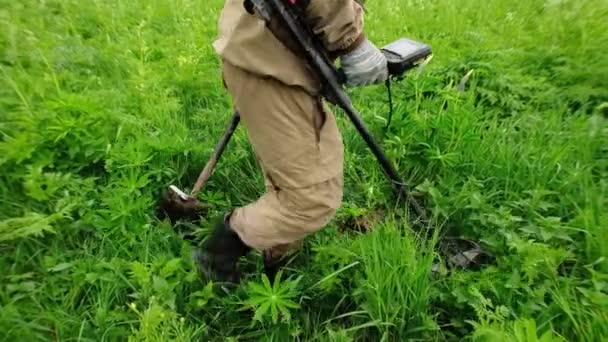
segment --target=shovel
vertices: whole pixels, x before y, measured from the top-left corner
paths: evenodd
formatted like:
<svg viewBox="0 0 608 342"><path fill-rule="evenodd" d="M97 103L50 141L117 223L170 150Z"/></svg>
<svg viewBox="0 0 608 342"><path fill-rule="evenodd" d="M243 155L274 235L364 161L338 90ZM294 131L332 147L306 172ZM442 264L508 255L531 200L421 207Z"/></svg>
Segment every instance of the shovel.
<svg viewBox="0 0 608 342"><path fill-rule="evenodd" d="M200 202L197 197L198 194L205 185L215 169L216 165L237 127L240 121L240 116L237 110L232 116L220 140L216 145L214 150L204 168L201 172L192 190L189 194L174 185L170 185L168 190L164 195L157 210L157 216L162 219L168 217L173 224L181 220L196 221L206 214L209 208L207 204Z"/></svg>

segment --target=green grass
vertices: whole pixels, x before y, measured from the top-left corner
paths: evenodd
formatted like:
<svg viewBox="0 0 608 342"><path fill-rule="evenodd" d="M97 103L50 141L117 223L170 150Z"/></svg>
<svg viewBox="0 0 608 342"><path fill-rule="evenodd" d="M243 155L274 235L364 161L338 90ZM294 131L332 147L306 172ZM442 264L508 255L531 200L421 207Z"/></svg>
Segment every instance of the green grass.
<svg viewBox="0 0 608 342"><path fill-rule="evenodd" d="M274 289L254 271L243 286L227 293L200 283L189 256L190 246L180 240L168 222L160 222L153 216L157 195L171 183L190 188L229 118L231 105L221 83L217 59L211 47L222 0L130 1L0 1L0 267L0 338L7 341L63 340L67 341L264 340L349 341L353 340L600 341L608 339L608 51L608 2L602 0L368 1L367 33L379 46L404 35L431 44L435 55L426 69L393 86L396 110L389 132L383 133L388 108L383 87L350 90L354 102L405 178L423 194L441 232L480 240L497 258L495 265L479 270L433 274L429 269L440 257L433 251L437 241L421 239L407 224L380 169L349 121L336 110L346 146L345 201L337 217L326 229L309 239ZM255 199L264 187L244 130L239 129L201 198L220 210ZM380 209L389 214L368 233L340 233L342 223ZM260 257L251 257L247 267L260 271ZM471 72L463 93L456 86Z"/></svg>

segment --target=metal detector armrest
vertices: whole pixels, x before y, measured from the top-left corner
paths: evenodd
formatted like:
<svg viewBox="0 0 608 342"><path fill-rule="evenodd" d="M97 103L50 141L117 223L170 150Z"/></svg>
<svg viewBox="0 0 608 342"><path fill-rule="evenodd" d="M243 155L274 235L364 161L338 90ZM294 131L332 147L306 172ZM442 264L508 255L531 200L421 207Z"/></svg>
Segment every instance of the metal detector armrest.
<svg viewBox="0 0 608 342"><path fill-rule="evenodd" d="M420 62L432 54L432 50L430 46L407 38L402 38L381 48L381 50L387 59L389 72L390 75L396 77L401 77L408 71L416 66Z"/></svg>

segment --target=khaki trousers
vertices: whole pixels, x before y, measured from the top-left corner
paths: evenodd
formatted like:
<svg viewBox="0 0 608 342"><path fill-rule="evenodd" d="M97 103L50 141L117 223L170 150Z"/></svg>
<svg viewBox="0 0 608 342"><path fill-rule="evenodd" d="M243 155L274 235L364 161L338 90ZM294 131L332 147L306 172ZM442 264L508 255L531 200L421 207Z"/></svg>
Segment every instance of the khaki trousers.
<svg viewBox="0 0 608 342"><path fill-rule="evenodd" d="M298 87L288 86L272 78L262 78L224 62L223 69L224 82L236 108L239 112L265 177L266 191L257 201L234 210L230 223L244 243L255 249L274 256L285 254L291 246L296 246L307 236L323 228L334 216L342 201L343 187L343 142L334 117L320 100Z"/></svg>

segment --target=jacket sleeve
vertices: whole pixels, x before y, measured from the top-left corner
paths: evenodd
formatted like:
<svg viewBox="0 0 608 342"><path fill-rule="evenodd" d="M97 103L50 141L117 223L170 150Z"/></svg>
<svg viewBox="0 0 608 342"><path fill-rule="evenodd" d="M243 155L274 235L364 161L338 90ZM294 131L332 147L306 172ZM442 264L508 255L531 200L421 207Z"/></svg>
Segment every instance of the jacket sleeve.
<svg viewBox="0 0 608 342"><path fill-rule="evenodd" d="M306 19L316 35L320 36L328 52L335 55L339 55L350 51L359 45L365 39L364 30L364 13L363 8L357 0L311 0L306 9Z"/></svg>

